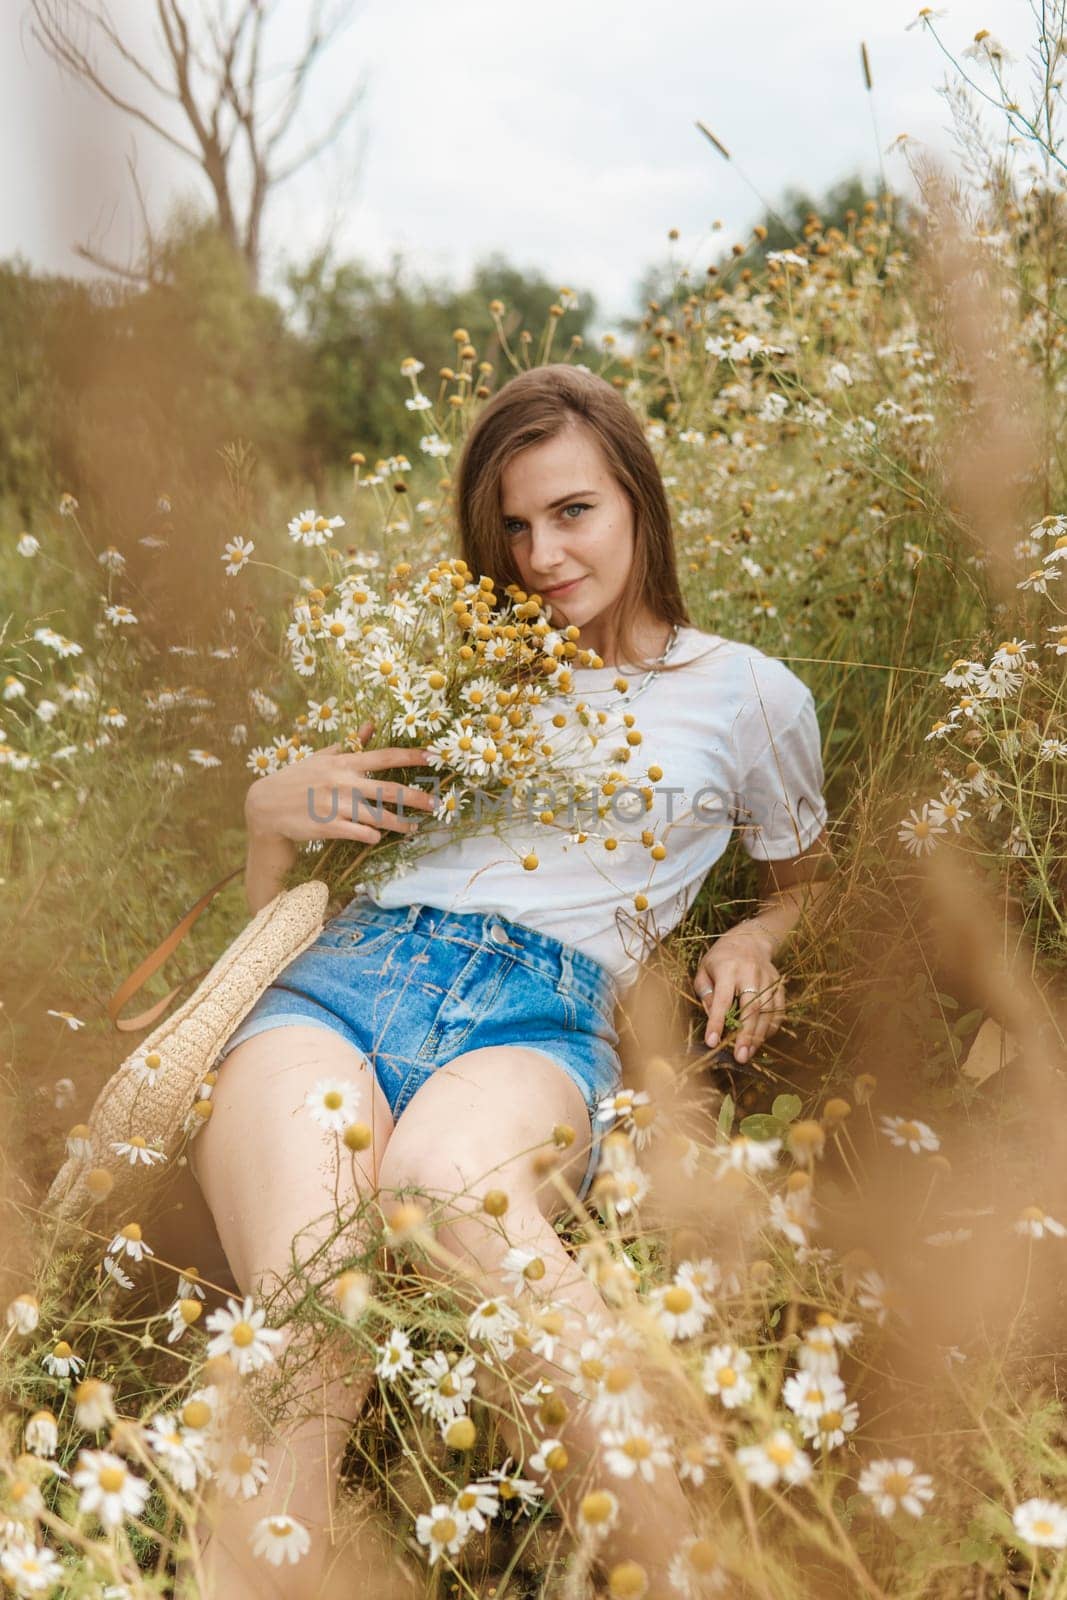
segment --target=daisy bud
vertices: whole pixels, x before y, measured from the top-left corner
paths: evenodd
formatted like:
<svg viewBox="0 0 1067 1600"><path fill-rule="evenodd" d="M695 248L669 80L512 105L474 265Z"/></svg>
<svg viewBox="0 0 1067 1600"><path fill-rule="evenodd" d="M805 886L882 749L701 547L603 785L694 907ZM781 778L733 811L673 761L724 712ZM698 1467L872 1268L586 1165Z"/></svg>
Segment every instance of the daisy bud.
<svg viewBox="0 0 1067 1600"><path fill-rule="evenodd" d="M616 1497L608 1490L594 1490L584 1496L579 1509L579 1517L581 1522L595 1529L611 1521L618 1504Z"/></svg>
<svg viewBox="0 0 1067 1600"><path fill-rule="evenodd" d="M465 1452L472 1450L477 1438L475 1426L469 1417L458 1417L448 1427L444 1435L444 1441L450 1448Z"/></svg>
<svg viewBox="0 0 1067 1600"><path fill-rule="evenodd" d="M538 1419L545 1428L557 1427L567 1420L569 1413L568 1408L560 1395L550 1395L543 1400L537 1410Z"/></svg>
<svg viewBox="0 0 1067 1600"><path fill-rule="evenodd" d="M787 1145L795 1160L806 1165L812 1162L823 1153L825 1142L825 1133L820 1123L814 1120L804 1120L792 1124L787 1135Z"/></svg>
<svg viewBox="0 0 1067 1600"><path fill-rule="evenodd" d="M202 1303L194 1298L184 1298L179 1301L179 1313L184 1324L189 1327L198 1320L202 1312Z"/></svg>
<svg viewBox="0 0 1067 1600"><path fill-rule="evenodd" d="M75 1391L75 1419L79 1427L91 1432L97 1431L116 1419L116 1415L113 1403L113 1390L105 1381L88 1377L78 1385Z"/></svg>
<svg viewBox="0 0 1067 1600"><path fill-rule="evenodd" d="M553 1130L553 1141L559 1149L569 1148L573 1143L576 1136L574 1128L567 1124L557 1124Z"/></svg>
<svg viewBox="0 0 1067 1600"><path fill-rule="evenodd" d="M661 780L663 776L663 769L657 765L652 765L647 770L647 775L650 780L655 783Z"/></svg>
<svg viewBox="0 0 1067 1600"><path fill-rule="evenodd" d="M529 871L535 871L539 865L539 859L536 854L531 852L524 857L522 863L524 870Z"/></svg>
<svg viewBox="0 0 1067 1600"><path fill-rule="evenodd" d="M851 1106L847 1100L839 1097L829 1099L823 1109L823 1119L826 1126L831 1129L835 1128L844 1122L851 1113Z"/></svg>
<svg viewBox="0 0 1067 1600"><path fill-rule="evenodd" d="M647 910L649 903L647 897L642 893L637 893L634 897L634 907L636 911L641 912Z"/></svg>
<svg viewBox="0 0 1067 1600"><path fill-rule="evenodd" d="M871 1099L877 1086L877 1080L872 1074L864 1073L857 1076L853 1085L856 1100L858 1104L865 1104Z"/></svg>
<svg viewBox="0 0 1067 1600"><path fill-rule="evenodd" d="M333 1293L343 1316L347 1322L355 1322L362 1314L368 1303L370 1291L370 1280L365 1273L354 1270L349 1270L341 1274L333 1287Z"/></svg>
<svg viewBox="0 0 1067 1600"><path fill-rule="evenodd" d="M491 1189L485 1196L482 1203L484 1211L491 1216L500 1217L507 1211L509 1202L507 1193L501 1189Z"/></svg>
<svg viewBox="0 0 1067 1600"><path fill-rule="evenodd" d="M358 1122L349 1125L345 1128L342 1136L343 1142L348 1149L355 1154L369 1148L373 1141L373 1131L367 1124Z"/></svg>
<svg viewBox="0 0 1067 1600"><path fill-rule="evenodd" d="M196 1431L200 1431L208 1427L213 1420L214 1414L212 1407L202 1399L194 1399L187 1402L183 1407L180 1413L182 1424L186 1427Z"/></svg>
<svg viewBox="0 0 1067 1600"><path fill-rule="evenodd" d="M423 1225L427 1219L427 1214L423 1207L412 1200L396 1205L388 1215L387 1222L390 1234L394 1240L411 1234Z"/></svg>
<svg viewBox="0 0 1067 1600"><path fill-rule="evenodd" d="M612 1600L641 1600L648 1594L648 1579L644 1568L634 1561L625 1561L618 1564L611 1569L608 1580L608 1592Z"/></svg>
<svg viewBox="0 0 1067 1600"><path fill-rule="evenodd" d="M39 1322L39 1305L35 1295L28 1293L24 1293L15 1297L7 1307L6 1318L7 1327L25 1335L34 1332Z"/></svg>
<svg viewBox="0 0 1067 1600"><path fill-rule="evenodd" d="M194 1104L192 1108L192 1115L202 1123L206 1123L213 1113L213 1102L209 1099L199 1099Z"/></svg>
<svg viewBox="0 0 1067 1600"><path fill-rule="evenodd" d="M111 1173L106 1169L98 1167L90 1170L85 1176L84 1180L86 1189L95 1200L101 1200L107 1197L114 1185L114 1179Z"/></svg>
<svg viewBox="0 0 1067 1600"><path fill-rule="evenodd" d="M546 1270L543 1260L539 1257L534 1257L523 1269L523 1277L530 1282L539 1281L545 1276Z"/></svg>

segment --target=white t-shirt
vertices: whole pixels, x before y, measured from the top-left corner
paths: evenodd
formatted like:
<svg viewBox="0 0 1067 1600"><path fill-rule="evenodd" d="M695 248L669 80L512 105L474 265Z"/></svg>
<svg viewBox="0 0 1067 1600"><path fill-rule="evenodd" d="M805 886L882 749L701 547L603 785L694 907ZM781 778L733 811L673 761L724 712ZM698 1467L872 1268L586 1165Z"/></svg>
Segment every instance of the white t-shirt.
<svg viewBox="0 0 1067 1600"><path fill-rule="evenodd" d="M591 801L557 813L557 825L545 825L516 806L513 817L462 838L450 837L446 824L422 824L441 839L368 894L386 908L419 903L457 912L496 913L577 947L615 974L620 993L638 976L640 963L657 941L678 924L735 830L751 857L778 860L799 855L818 836L826 821L820 735L811 690L784 664L755 647L683 626L667 661L687 663L683 671L655 675L638 694L644 674L627 673L632 700L625 701L614 687L618 667L573 669L574 697L608 713L618 738L605 735L593 759L597 774L617 765L628 780L607 802L609 815L597 820ZM630 712L643 739L626 764L615 763L610 753L625 742L624 712ZM650 810L637 792L652 765L663 769ZM654 861L640 836L649 829L668 851L664 860ZM537 711L543 720L559 709L550 696ZM521 860L532 851L540 860L535 871L524 870ZM644 893L648 909L635 911L634 896Z"/></svg>

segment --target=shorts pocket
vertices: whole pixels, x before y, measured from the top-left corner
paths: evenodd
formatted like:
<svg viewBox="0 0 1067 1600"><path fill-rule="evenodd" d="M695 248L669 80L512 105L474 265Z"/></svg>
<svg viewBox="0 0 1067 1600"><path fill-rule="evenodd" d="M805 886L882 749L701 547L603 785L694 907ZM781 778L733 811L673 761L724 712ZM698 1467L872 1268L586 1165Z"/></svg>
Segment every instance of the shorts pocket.
<svg viewBox="0 0 1067 1600"><path fill-rule="evenodd" d="M381 913L369 915L343 910L327 923L312 947L339 952L368 953L387 946L402 931L402 921L388 914L388 921Z"/></svg>

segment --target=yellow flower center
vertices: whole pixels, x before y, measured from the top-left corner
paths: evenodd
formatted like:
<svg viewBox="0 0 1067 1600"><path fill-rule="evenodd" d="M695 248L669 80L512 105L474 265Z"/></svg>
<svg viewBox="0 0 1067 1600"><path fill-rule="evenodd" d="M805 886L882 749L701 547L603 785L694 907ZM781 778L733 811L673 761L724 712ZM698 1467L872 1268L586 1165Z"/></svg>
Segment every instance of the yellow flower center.
<svg viewBox="0 0 1067 1600"><path fill-rule="evenodd" d="M184 1407L181 1414L183 1422L187 1427L198 1430L206 1427L212 1418L212 1409L207 1403L201 1400L190 1400Z"/></svg>
<svg viewBox="0 0 1067 1600"><path fill-rule="evenodd" d="M243 1348L253 1344L255 1336L255 1330L248 1322L241 1320L234 1325L231 1335L232 1341L236 1346Z"/></svg>
<svg viewBox="0 0 1067 1600"><path fill-rule="evenodd" d="M54 1348L54 1357L61 1359L69 1359L73 1353L72 1348L67 1341L59 1341Z"/></svg>
<svg viewBox="0 0 1067 1600"><path fill-rule="evenodd" d="M915 1122L902 1122L899 1126L899 1131L906 1139L913 1140L919 1137L920 1131Z"/></svg>
<svg viewBox="0 0 1067 1600"><path fill-rule="evenodd" d="M126 1470L122 1467L109 1465L100 1470L98 1480L100 1486L106 1493L116 1493L120 1491L126 1478Z"/></svg>
<svg viewBox="0 0 1067 1600"><path fill-rule="evenodd" d="M841 1427L843 1423L843 1414L837 1410L829 1410L823 1413L820 1420L822 1431L829 1433Z"/></svg>
<svg viewBox="0 0 1067 1600"><path fill-rule="evenodd" d="M674 1285L666 1293L664 1297L664 1306L670 1312L677 1315L689 1310L693 1303L693 1297L690 1291L681 1285Z"/></svg>
<svg viewBox="0 0 1067 1600"><path fill-rule="evenodd" d="M581 1504L580 1513L583 1520L590 1524L595 1525L608 1521L612 1510L612 1496L606 1491L601 1490L588 1493L584 1498Z"/></svg>
<svg viewBox="0 0 1067 1600"><path fill-rule="evenodd" d="M788 1465L793 1459L795 1452L793 1445L787 1441L776 1441L766 1446L766 1454L773 1463L780 1467Z"/></svg>
<svg viewBox="0 0 1067 1600"><path fill-rule="evenodd" d="M236 1476L243 1476L249 1472L253 1465L253 1457L244 1451L237 1451L230 1458L230 1469Z"/></svg>
<svg viewBox="0 0 1067 1600"><path fill-rule="evenodd" d="M1046 1537L1052 1534L1054 1530L1053 1524L1046 1519L1035 1519L1032 1525L1033 1532L1041 1537ZM1067 541L1060 541L1061 544Z"/></svg>
<svg viewBox="0 0 1067 1600"><path fill-rule="evenodd" d="M623 1446L623 1452L631 1459L637 1461L648 1459L653 1451L650 1441L644 1436L636 1435L627 1439Z"/></svg>
<svg viewBox="0 0 1067 1600"><path fill-rule="evenodd" d="M911 1476L893 1470L886 1476L883 1487L885 1492L895 1498L899 1498L908 1493L912 1485Z"/></svg>
<svg viewBox="0 0 1067 1600"><path fill-rule="evenodd" d="M343 1103L343 1095L337 1090L328 1090L324 1096L324 1104L327 1109L333 1111L340 1109Z"/></svg>
<svg viewBox="0 0 1067 1600"><path fill-rule="evenodd" d="M568 1463L568 1455L562 1444L556 1444L545 1456L546 1467L551 1471L562 1471Z"/></svg>
<svg viewBox="0 0 1067 1600"><path fill-rule="evenodd" d="M457 1530L457 1524L451 1516L436 1518L432 1525L431 1531L433 1539L438 1543L446 1544L455 1538Z"/></svg>
<svg viewBox="0 0 1067 1600"><path fill-rule="evenodd" d="M737 1374L734 1368L730 1366L724 1366L717 1369L716 1376L717 1382L720 1388L729 1388L734 1386L737 1382Z"/></svg>
<svg viewBox="0 0 1067 1600"><path fill-rule="evenodd" d="M717 1548L707 1539L696 1539L690 1548L688 1554L689 1563L695 1571L701 1574L711 1573L717 1565Z"/></svg>

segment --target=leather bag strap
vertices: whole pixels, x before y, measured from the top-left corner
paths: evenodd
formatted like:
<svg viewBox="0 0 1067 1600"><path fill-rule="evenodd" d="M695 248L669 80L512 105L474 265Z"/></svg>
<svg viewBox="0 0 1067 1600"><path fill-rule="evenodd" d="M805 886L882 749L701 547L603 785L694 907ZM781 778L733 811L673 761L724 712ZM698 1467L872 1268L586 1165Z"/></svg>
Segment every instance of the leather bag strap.
<svg viewBox="0 0 1067 1600"><path fill-rule="evenodd" d="M213 963L190 977L184 978L162 999L135 1017L123 1019L118 1015L124 1005L163 964L182 941L198 918L216 894L244 870L243 864L219 880L187 911L161 942L122 983L107 1002L107 1012L116 1029L123 1032L138 1031L150 1026L161 1017L175 996L186 983L204 977Z"/></svg>

